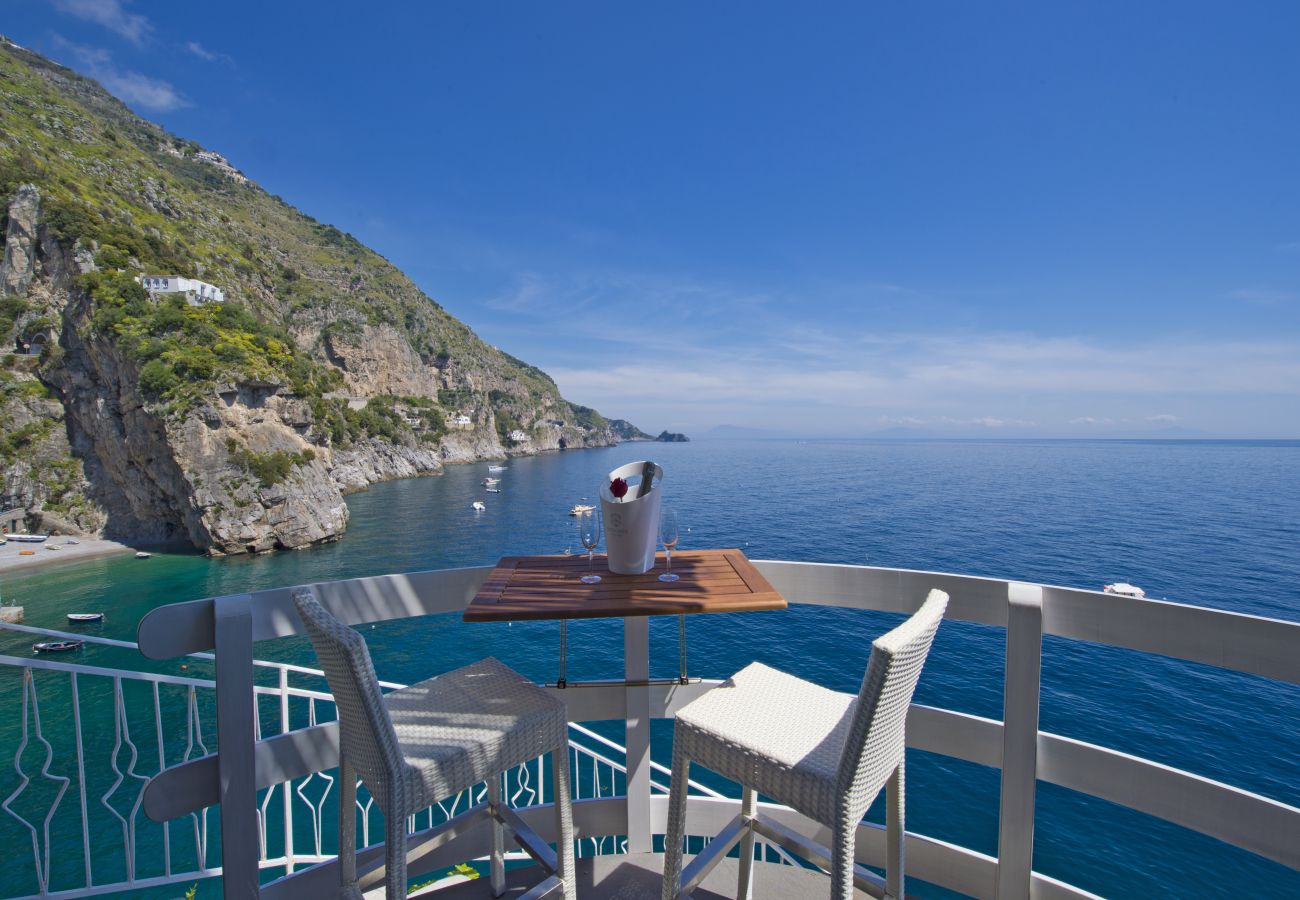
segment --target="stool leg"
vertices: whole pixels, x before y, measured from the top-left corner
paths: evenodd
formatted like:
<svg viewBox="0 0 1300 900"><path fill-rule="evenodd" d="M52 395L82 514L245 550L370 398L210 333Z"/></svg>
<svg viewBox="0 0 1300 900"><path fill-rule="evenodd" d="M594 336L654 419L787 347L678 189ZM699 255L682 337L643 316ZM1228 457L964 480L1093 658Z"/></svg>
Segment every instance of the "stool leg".
<svg viewBox="0 0 1300 900"><path fill-rule="evenodd" d="M887 783L886 872L886 896L900 900L904 895L905 849L905 772L904 761L900 762Z"/></svg>
<svg viewBox="0 0 1300 900"><path fill-rule="evenodd" d="M830 900L854 900L854 866L856 831L858 822L844 810L838 816L834 831L831 874L832 884Z"/></svg>
<svg viewBox="0 0 1300 900"><path fill-rule="evenodd" d="M748 900L752 895L752 878L755 835L752 827L747 827L739 847L739 871L737 891L737 900ZM743 789L741 811L743 816L752 819L757 813L757 794L753 788L746 786Z"/></svg>
<svg viewBox="0 0 1300 900"><path fill-rule="evenodd" d="M667 829L664 848L665 861L662 888L662 900L676 900L680 892L680 880L682 868L682 845L684 833L690 761L682 750L680 734L675 734L669 801Z"/></svg>
<svg viewBox="0 0 1300 900"><path fill-rule="evenodd" d="M501 774L489 776L487 783L489 803L493 809L491 824L490 881L492 897L499 897L504 893L505 887L504 862L504 826L495 815L496 808L502 803Z"/></svg>
<svg viewBox="0 0 1300 900"><path fill-rule="evenodd" d="M344 756L341 756L339 770L338 847L340 867L340 897L359 900L361 896L356 877L356 802L356 777L355 770Z"/></svg>
<svg viewBox="0 0 1300 900"><path fill-rule="evenodd" d="M557 826L557 853L559 870L558 874L563 884L562 894L565 900L576 900L576 879L574 855L574 838L568 745L566 740L552 751L554 803Z"/></svg>
<svg viewBox="0 0 1300 900"><path fill-rule="evenodd" d="M390 803L385 813L386 835L386 900L405 900L407 893L406 817L404 804Z"/></svg>

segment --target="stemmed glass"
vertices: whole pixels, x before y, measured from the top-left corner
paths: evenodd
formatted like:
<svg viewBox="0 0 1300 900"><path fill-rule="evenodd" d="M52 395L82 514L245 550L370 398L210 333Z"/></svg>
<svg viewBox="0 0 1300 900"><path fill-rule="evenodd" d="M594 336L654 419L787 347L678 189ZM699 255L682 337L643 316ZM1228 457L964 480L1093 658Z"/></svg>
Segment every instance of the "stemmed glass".
<svg viewBox="0 0 1300 900"><path fill-rule="evenodd" d="M589 572L580 578L584 584L595 584L601 582L601 576L594 573L594 551L600 542L601 525L600 520L595 509L587 509L581 511L578 517L578 529L580 542L587 549L589 562Z"/></svg>
<svg viewBox="0 0 1300 900"><path fill-rule="evenodd" d="M658 580L662 582L673 582L679 580L679 576L671 572L671 553L679 541L680 535L678 520L676 510L672 508L664 508L661 513L659 525L659 542L664 546L666 553L666 572L658 576Z"/></svg>

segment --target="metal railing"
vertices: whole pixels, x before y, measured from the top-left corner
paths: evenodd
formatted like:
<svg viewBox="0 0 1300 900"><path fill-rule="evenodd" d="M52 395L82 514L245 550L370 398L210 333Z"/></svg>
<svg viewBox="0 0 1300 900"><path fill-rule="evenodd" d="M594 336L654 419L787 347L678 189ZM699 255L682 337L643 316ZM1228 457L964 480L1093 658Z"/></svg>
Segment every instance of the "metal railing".
<svg viewBox="0 0 1300 900"><path fill-rule="evenodd" d="M10 859L10 879L15 869L28 873L31 890L12 896L78 898L188 884L222 875L218 842L209 839L209 808L190 811L180 823L152 824L142 816L143 788L150 778L170 766L209 755L215 744L215 680L110 668L46 658L0 657L0 673L14 673L19 686L18 739L11 761L18 784L0 803L0 808L30 839L30 855L23 848ZM287 874L337 856L335 819L337 770L321 770L260 789L257 804L258 868ZM290 682L292 678L324 682L320 669L257 659L253 664L275 683L254 685L258 709L255 724L256 738L324 724L334 719L333 698L326 692ZM570 762L577 799L599 799L618 795L626 775L622 746L582 725L571 723ZM548 800L543 757L506 773L504 796L512 807L534 807ZM483 783L409 817L408 829L432 828L484 798L488 787ZM383 831L373 800L359 783L357 802L358 835L362 848ZM104 646L136 650L133 642L0 623L0 627L46 639L72 638ZM579 856L620 851L623 844L608 836L590 836L579 843ZM34 781L46 781L55 792L47 808L23 809L26 795L35 791ZM66 715L41 717L42 697L48 709L55 702ZM109 702L96 705L83 701L83 694L107 696ZM721 794L693 782L698 794L717 797ZM654 789L666 795L668 786L660 780ZM666 778L669 769L656 763L657 773ZM384 689L400 688L402 684L382 681ZM212 660L212 654L192 654L193 659Z"/></svg>
<svg viewBox="0 0 1300 900"><path fill-rule="evenodd" d="M1042 643L1045 634L1169 657L1300 685L1300 624L1161 601L1144 600L1081 590L948 574L867 567L767 561L755 565L790 602L910 614L931 587L951 595L947 618L1006 629L1006 661L1002 720L914 704L908 718L908 746L1000 770L997 856L911 832L906 835L908 874L968 895L986 897L1089 897L1085 890L1031 870L1037 783L1059 785L1151 815L1300 870L1300 809L1244 789L1113 749L1040 730L1038 720ZM255 875L270 858L284 865L286 875L260 888L265 898L314 896L338 878L329 855L325 804L305 787L337 765L337 732L330 723L296 722L291 714L284 722L305 726L266 738L220 729L217 754L180 756L138 796L156 821L173 821L221 804L223 837L222 864ZM574 725L575 784L590 786L575 802L575 825L585 853L649 850L665 826L667 770L649 759L649 719L667 717L715 684L648 681L646 620L628 619L625 624L626 681L570 686L560 692L572 723L623 719L628 735L624 745ZM214 708L258 710L265 694L249 673L252 642L301 633L288 587L180 604L155 610L140 623L140 646L153 659L217 649ZM459 610L471 599L491 570L477 567L316 584L319 598L351 625ZM280 801L294 809L289 784L302 804L315 802L309 853L268 852L261 831L277 804L265 791L284 785ZM413 823L411 876L486 854L486 837L469 834L423 849L419 828L456 811L452 805ZM688 834L714 834L736 814L739 800L697 786L688 803ZM545 838L553 839L551 818L539 804L545 792L539 768L536 781L515 789L521 817ZM885 852L883 828L863 823L856 844L859 863L878 866ZM765 814L790 828L817 830L791 809L765 805ZM235 830L242 824L263 843L242 844ZM372 846L357 857L361 869L383 853ZM290 858L323 862L293 872L285 859ZM299 696L322 701L325 695L294 687ZM284 704L292 694L288 685L273 696ZM35 852L32 863L42 872L42 854Z"/></svg>

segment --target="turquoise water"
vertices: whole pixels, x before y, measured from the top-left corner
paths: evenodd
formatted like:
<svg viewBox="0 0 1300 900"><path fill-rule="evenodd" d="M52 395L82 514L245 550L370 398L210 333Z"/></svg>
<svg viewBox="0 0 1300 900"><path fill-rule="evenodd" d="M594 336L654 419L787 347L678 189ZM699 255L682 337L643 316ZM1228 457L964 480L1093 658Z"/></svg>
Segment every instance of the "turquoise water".
<svg viewBox="0 0 1300 900"><path fill-rule="evenodd" d="M27 623L64 629L66 611L104 609L110 617L95 633L132 640L140 614L164 603L275 585L493 562L501 555L578 550L568 506L593 493L607 470L648 453L666 469L666 493L681 511L684 547L740 546L753 558L812 560L942 570L1095 588L1105 581L1130 580L1157 597L1295 620L1300 608L1300 442L1015 442L717 441L675 445L637 445L512 460L497 495L481 491L485 466L451 467L443 477L388 483L349 498L353 521L343 542L296 553L222 560L186 555L104 559L8 579L4 600L26 606ZM1140 654L1051 638L1045 641L1041 727L1177 766L1300 805L1300 688ZM1249 897L1300 897L1300 873L1137 813L1052 786L1040 785L1034 869L1108 896L1200 896L1208 884L1235 884ZM872 637L896 620L893 616L797 606L782 615L694 617L690 622L692 673L722 677L756 658L840 690L856 690ZM555 678L555 624L467 625L450 615L380 625L368 634L381 677L412 681L492 653L537 680ZM992 770L918 752L909 762L908 825L915 831L996 853L997 776ZM1000 718L1003 639L999 629L949 622L942 628L917 701ZM571 631L570 678L616 677L621 671L621 637L617 622L576 622ZM652 621L652 674L676 674L674 623ZM0 681L0 746L14 746L20 704L17 679ZM306 642L289 640L258 646L258 657L311 663ZM124 651L87 647L78 663L146 667ZM31 840L9 817L0 817L0 839L25 847ZM0 635L0 653L27 656L31 640ZM10 871L0 875L0 896L30 889ZM669 727L656 730L656 756L666 762ZM5 796L18 782L12 772L0 777ZM469 509L476 498L489 505L483 514ZM151 666L179 674L179 662ZM943 895L917 883L918 896ZM51 717L60 709L42 696Z"/></svg>

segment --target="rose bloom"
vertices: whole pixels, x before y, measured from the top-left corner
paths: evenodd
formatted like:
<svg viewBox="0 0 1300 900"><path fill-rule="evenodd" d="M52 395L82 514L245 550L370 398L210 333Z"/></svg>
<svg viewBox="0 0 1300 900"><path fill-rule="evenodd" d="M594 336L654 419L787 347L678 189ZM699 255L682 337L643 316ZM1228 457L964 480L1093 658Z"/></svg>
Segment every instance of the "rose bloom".
<svg viewBox="0 0 1300 900"><path fill-rule="evenodd" d="M610 489L610 493L616 498L622 499L627 494L629 487L628 483L622 478L616 478L611 482Z"/></svg>

